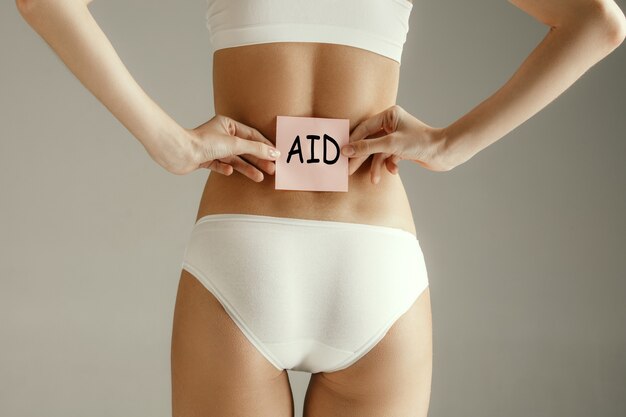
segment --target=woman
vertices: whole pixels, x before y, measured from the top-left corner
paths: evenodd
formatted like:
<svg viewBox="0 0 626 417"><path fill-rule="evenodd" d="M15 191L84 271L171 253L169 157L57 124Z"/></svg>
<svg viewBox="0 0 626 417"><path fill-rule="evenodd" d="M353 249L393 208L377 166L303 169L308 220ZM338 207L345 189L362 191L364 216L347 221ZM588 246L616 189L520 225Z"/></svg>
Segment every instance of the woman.
<svg viewBox="0 0 626 417"><path fill-rule="evenodd" d="M139 88L88 11L88 0L17 0L18 8L29 24L43 37L80 81L132 132L155 161L173 174L185 174L203 167L215 172L207 181L185 257L177 294L172 341L173 416L293 416L293 403L286 368L312 372L305 400L305 416L427 416L432 372L432 336L428 279L408 201L398 170L399 160L410 160L432 171L447 171L463 163L538 112L623 41L626 31L625 16L612 0L508 0L551 28L547 35L513 75L500 89L450 126L431 127L395 104L402 51L412 7L410 0L324 1L271 0L266 2L221 0L210 1L207 17L214 47L213 74L216 116L193 130L179 126ZM275 165L287 156L269 152L276 144L278 116L297 116L320 122L324 119L348 119L351 156L342 145L342 158L348 158L348 192L276 188Z"/></svg>

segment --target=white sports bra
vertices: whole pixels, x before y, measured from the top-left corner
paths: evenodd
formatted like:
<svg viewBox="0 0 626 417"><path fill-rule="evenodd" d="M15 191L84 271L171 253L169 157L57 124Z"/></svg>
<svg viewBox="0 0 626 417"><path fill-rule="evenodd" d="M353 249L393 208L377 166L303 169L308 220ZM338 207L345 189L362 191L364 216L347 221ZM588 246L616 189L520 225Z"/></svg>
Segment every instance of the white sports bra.
<svg viewBox="0 0 626 417"><path fill-rule="evenodd" d="M407 0L207 0L206 23L214 51L225 48L254 44L278 42L315 42L347 45L371 51L392 59L400 63L402 51L409 28L409 18L413 4Z"/></svg>

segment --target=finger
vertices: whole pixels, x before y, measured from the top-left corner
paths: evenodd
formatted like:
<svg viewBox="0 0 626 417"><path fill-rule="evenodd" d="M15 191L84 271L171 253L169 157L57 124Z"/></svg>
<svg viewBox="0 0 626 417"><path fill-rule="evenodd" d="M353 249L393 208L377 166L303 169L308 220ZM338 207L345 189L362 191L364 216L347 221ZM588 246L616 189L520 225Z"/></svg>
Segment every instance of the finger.
<svg viewBox="0 0 626 417"><path fill-rule="evenodd" d="M384 154L378 154L374 155L370 169L371 173L371 179L374 184L378 184L380 180L381 170L380 168L385 156Z"/></svg>
<svg viewBox="0 0 626 417"><path fill-rule="evenodd" d="M273 143L256 129L255 129L236 120L228 118L232 125L232 129L229 125L229 130L232 135L240 138L254 141L261 142L273 147Z"/></svg>
<svg viewBox="0 0 626 417"><path fill-rule="evenodd" d="M368 118L357 125L350 135L349 142L353 142L361 140L378 132L384 129L384 135L395 131L397 123L392 119L398 119L391 113L389 108L383 111Z"/></svg>
<svg viewBox="0 0 626 417"><path fill-rule="evenodd" d="M229 123L228 130L235 138L234 153L238 155L245 154L251 154L263 159L276 159L280 156L280 152L275 148L274 144L257 130L233 119L228 118Z"/></svg>
<svg viewBox="0 0 626 417"><path fill-rule="evenodd" d="M383 154L383 155L380 162L380 171L382 176L382 172L386 169L386 161L389 159L390 155L390 154Z"/></svg>
<svg viewBox="0 0 626 417"><path fill-rule="evenodd" d="M233 167L230 165L222 162L218 160L211 160L213 161L208 161L199 165L199 168L203 168L220 173L224 175L231 175L233 171Z"/></svg>
<svg viewBox="0 0 626 417"><path fill-rule="evenodd" d="M273 175L275 172L275 162L258 158L253 155L245 154L240 155L233 155L221 158L220 157L220 162L233 165L233 167L236 163L238 167L248 169L245 175L250 176L247 174L251 173L250 168L243 165L242 166L242 162L246 162L251 161L255 165L254 168L259 168L265 170L269 175ZM256 177L258 177L258 174L252 174Z"/></svg>
<svg viewBox="0 0 626 417"><path fill-rule="evenodd" d="M399 167L398 163L401 159L402 158L398 155L392 155L388 160L388 167L393 174L397 174L399 171Z"/></svg>
<svg viewBox="0 0 626 417"><path fill-rule="evenodd" d="M379 175L382 175L383 172L386 168L386 162L390 155L391 154L381 154L381 156L379 164L378 163L379 169Z"/></svg>
<svg viewBox="0 0 626 417"><path fill-rule="evenodd" d="M393 159L392 157L385 159L385 164L387 168L388 171L393 174L396 175L398 171L398 168L396 164L394 164Z"/></svg>
<svg viewBox="0 0 626 417"><path fill-rule="evenodd" d="M234 143L232 152L236 155L248 154L253 155L261 159L272 160L276 160L280 156L280 152L274 146L252 140L245 139L238 137L234 137Z"/></svg>
<svg viewBox="0 0 626 417"><path fill-rule="evenodd" d="M369 138L352 142L342 148L342 154L351 158L371 155L375 153L384 153L391 154L396 153L395 144L395 135L393 133L376 138L369 139ZM350 154L346 154L346 149L350 145L355 151Z"/></svg>
<svg viewBox="0 0 626 417"><path fill-rule="evenodd" d="M232 163L233 168L254 181L259 182L263 181L264 177L263 173L255 167L244 160L238 156L234 156Z"/></svg>
<svg viewBox="0 0 626 417"><path fill-rule="evenodd" d="M273 175L275 172L275 162L264 159L257 158L256 156L248 154L243 154L239 156L251 163L257 167L257 168L261 169L270 175Z"/></svg>

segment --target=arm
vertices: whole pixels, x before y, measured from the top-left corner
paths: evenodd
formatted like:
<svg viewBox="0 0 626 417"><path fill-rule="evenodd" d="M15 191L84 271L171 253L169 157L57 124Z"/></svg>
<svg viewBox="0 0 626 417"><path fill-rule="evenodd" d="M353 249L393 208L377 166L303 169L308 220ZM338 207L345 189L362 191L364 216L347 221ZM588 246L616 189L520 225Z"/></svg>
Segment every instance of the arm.
<svg viewBox="0 0 626 417"><path fill-rule="evenodd" d="M457 166L502 137L535 114L560 95L590 68L616 48L626 36L626 20L623 13L612 0L507 0L550 27L548 34L531 53L508 81L497 91L455 122L442 129L441 154L449 167Z"/></svg>
<svg viewBox="0 0 626 417"><path fill-rule="evenodd" d="M97 97L106 107L143 145L153 159L168 170L176 171L179 167L174 166L190 152L190 143L188 131L179 125L162 110L142 89L132 77L122 62L109 41L91 15L87 7L90 0L16 0L18 10L29 25L41 36L85 87Z"/></svg>

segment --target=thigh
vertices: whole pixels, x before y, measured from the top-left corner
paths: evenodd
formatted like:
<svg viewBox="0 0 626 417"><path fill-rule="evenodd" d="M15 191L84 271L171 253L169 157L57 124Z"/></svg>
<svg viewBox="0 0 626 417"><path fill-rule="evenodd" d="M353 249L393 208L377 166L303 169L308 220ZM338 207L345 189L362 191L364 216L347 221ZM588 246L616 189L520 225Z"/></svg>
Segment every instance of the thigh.
<svg viewBox="0 0 626 417"><path fill-rule="evenodd" d="M274 367L248 340L212 293L187 271L183 270L180 279L176 298L171 345L171 372L173 417L217 416L224 417L256 416L293 417L293 400L287 372Z"/></svg>
<svg viewBox="0 0 626 417"><path fill-rule="evenodd" d="M410 309L397 320L380 342L365 355L349 367L335 372L312 374L306 394L304 406L304 417L344 417L357 415L361 417L426 417L428 412L431 388L432 372L432 321L429 287L419 296Z"/></svg>

